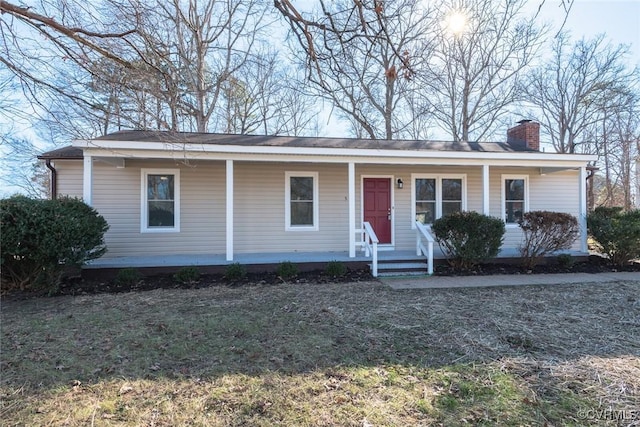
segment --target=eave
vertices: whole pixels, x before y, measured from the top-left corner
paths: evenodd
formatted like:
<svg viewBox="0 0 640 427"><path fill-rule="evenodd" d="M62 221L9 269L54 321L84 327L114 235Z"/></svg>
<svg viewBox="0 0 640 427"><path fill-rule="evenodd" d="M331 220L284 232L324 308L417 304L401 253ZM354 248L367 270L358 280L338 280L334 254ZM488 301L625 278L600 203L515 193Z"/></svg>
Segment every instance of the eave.
<svg viewBox="0 0 640 427"><path fill-rule="evenodd" d="M85 154L93 157L146 159L203 160L272 161L295 162L347 163L410 164L467 165L486 165L577 168L597 159L594 155L543 153L531 152L483 152L477 151L469 152L422 150L394 150L304 147L262 146L251 146L179 143L95 140L77 140L72 143L74 147L82 148Z"/></svg>

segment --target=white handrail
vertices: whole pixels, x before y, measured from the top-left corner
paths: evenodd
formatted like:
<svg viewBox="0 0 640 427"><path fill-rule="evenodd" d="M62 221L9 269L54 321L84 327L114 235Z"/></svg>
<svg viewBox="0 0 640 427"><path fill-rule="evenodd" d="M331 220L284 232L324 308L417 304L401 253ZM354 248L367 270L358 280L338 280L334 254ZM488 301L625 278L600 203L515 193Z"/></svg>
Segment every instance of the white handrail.
<svg viewBox="0 0 640 427"><path fill-rule="evenodd" d="M433 244L435 240L428 229L424 224L419 221L416 221L416 255L419 256L423 255L427 256L428 270L428 274L431 275L433 274ZM427 247L424 246L423 241L423 237L427 243Z"/></svg>
<svg viewBox="0 0 640 427"><path fill-rule="evenodd" d="M378 277L378 246L379 240L373 228L369 222L363 222L363 239L362 243L365 250L365 256L372 256L372 273L373 277Z"/></svg>

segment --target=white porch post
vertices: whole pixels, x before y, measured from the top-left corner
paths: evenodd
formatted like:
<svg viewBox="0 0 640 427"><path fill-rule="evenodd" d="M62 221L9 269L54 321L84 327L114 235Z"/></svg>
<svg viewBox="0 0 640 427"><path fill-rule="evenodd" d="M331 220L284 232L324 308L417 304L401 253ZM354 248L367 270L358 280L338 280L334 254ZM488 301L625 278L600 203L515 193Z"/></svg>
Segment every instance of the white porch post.
<svg viewBox="0 0 640 427"><path fill-rule="evenodd" d="M348 215L349 219L348 223L349 235L349 257L353 259L356 255L355 241L356 243L355 234L355 166L354 162L348 162Z"/></svg>
<svg viewBox="0 0 640 427"><path fill-rule="evenodd" d="M84 154L83 175L83 200L87 205L92 206L92 194L93 172L93 157Z"/></svg>
<svg viewBox="0 0 640 427"><path fill-rule="evenodd" d="M234 230L234 211L233 207L234 201L234 165L233 160L226 160L226 261L233 261L234 250L233 246Z"/></svg>
<svg viewBox="0 0 640 427"><path fill-rule="evenodd" d="M586 179L587 175L586 171L586 167L582 166L579 170L578 178L579 180L579 184L578 188L579 194L579 213L578 218L580 230L580 235L581 251L585 253L588 251L587 240L587 227L586 223L587 209Z"/></svg>
<svg viewBox="0 0 640 427"><path fill-rule="evenodd" d="M490 209L490 203L489 198L490 194L489 187L489 165L485 164L482 167L482 180L483 184L482 188L483 192L483 215L489 215Z"/></svg>

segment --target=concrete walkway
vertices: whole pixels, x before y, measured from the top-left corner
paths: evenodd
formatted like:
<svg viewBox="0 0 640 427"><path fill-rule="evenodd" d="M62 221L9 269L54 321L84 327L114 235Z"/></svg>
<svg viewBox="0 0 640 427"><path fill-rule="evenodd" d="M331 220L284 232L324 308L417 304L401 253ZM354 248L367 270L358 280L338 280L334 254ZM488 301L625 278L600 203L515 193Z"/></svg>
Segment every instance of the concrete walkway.
<svg viewBox="0 0 640 427"><path fill-rule="evenodd" d="M585 273L545 274L495 275L485 276L459 276L455 277L445 276L414 276L392 277L378 277L380 281L394 289L428 289L451 288L504 286L537 285L571 284L592 283L603 283L621 281L634 281L640 283L640 272L610 272L593 274Z"/></svg>

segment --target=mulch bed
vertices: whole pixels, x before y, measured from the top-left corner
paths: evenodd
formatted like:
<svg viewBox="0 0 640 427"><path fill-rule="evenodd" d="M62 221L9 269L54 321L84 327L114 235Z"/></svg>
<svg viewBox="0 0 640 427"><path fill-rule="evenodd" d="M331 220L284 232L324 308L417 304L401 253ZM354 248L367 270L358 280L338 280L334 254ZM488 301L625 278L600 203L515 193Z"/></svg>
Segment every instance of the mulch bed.
<svg viewBox="0 0 640 427"><path fill-rule="evenodd" d="M453 269L448 265L442 265L436 266L434 274L440 276L500 275L507 274L546 274L569 273L591 273L589 274L612 272L640 272L640 262L636 261L623 267L613 266L605 258L596 255L592 255L585 261L575 263L569 267L561 265L554 261L550 261L546 264L537 265L533 270L524 270L518 263L490 263L479 265L475 269L467 271L457 271Z"/></svg>
<svg viewBox="0 0 640 427"><path fill-rule="evenodd" d="M182 283L176 280L172 274L162 274L144 277L132 284L120 283L116 280L106 280L84 279L78 276L66 279L60 286L57 292L45 294L41 292L27 291L3 291L3 298L18 299L23 299L41 296L78 295L109 293L117 293L158 289L195 289L216 286L261 286L276 285L285 283L298 284L352 283L373 280L369 270L356 270L348 269L347 273L339 277L329 276L323 270L301 272L292 278L283 278L274 272L248 273L243 279L230 281L220 274L202 274L197 281L189 283ZM517 274L590 273L596 273L626 271L640 273L640 262L636 262L624 267L615 267L608 264L606 259L598 256L590 256L587 261L577 262L569 267L560 265L552 262L536 266L533 270L524 271L518 263L489 263L480 265L472 270L462 271L453 269L447 264L440 264L435 266L434 276L467 276Z"/></svg>

